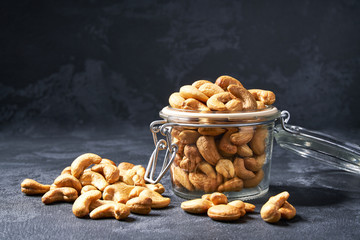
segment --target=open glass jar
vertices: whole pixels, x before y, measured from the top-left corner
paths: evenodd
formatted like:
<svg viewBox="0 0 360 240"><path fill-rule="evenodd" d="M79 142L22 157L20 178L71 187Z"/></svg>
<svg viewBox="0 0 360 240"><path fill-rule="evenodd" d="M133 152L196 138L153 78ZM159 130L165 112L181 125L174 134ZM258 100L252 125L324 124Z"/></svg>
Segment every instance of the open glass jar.
<svg viewBox="0 0 360 240"><path fill-rule="evenodd" d="M223 192L230 198L250 199L264 195L268 190L269 186L271 159L272 153L274 122L281 115L276 107L269 106L262 110L243 112L203 112L178 109L166 107L161 110L160 115L165 121L154 121L151 126L154 137L156 148L150 160L147 175L153 176L155 167L150 171L151 166L155 166L159 151L167 148L163 169L170 169L173 190L178 196L189 199L199 197L206 193L217 192ZM158 141L156 135L160 131L167 139Z"/></svg>

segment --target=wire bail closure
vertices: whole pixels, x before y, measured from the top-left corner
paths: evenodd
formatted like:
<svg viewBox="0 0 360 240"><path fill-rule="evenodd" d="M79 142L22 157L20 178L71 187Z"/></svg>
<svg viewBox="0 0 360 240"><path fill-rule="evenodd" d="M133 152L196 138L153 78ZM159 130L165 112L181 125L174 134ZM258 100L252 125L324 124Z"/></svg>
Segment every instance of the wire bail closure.
<svg viewBox="0 0 360 240"><path fill-rule="evenodd" d="M164 120L153 121L150 125L150 129L152 133L154 142L155 148L149 160L146 170L144 178L146 181L153 184L158 183L167 171L172 163L175 157L179 147L175 143L171 144L171 138L172 124L168 123ZM154 176L156 169L157 162L158 160L159 152L165 150L166 150L162 167L158 176L155 180ZM165 137L165 139L158 139L157 134L159 133Z"/></svg>

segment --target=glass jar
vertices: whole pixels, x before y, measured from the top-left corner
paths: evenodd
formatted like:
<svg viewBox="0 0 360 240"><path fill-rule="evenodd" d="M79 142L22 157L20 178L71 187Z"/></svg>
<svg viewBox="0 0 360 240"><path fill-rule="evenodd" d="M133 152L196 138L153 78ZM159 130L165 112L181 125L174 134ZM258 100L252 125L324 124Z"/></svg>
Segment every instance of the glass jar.
<svg viewBox="0 0 360 240"><path fill-rule="evenodd" d="M170 153L174 154L170 169L173 190L177 196L189 199L200 197L205 193L222 192L230 198L250 199L264 195L268 190L269 186L271 159L272 154L274 122L281 115L276 107L270 106L262 110L243 112L202 112L177 109L166 107L161 110L160 115L165 121L161 128L166 132L168 142L167 145L172 146Z"/></svg>
<svg viewBox="0 0 360 240"><path fill-rule="evenodd" d="M328 135L287 124L290 118L289 112L285 111L280 112L275 106L268 106L261 110L241 112L202 112L165 107L159 112L163 120L153 121L150 126L153 136L155 147L146 169L145 180L151 183L158 183L169 168L174 194L186 199L199 198L204 194L217 191L222 192L230 199L240 199L244 200L256 198L265 195L269 188L273 141L274 136L280 146L292 151L302 156L315 159L349 172L360 174L360 146L341 141ZM165 150L164 159L161 169L156 180L154 177L159 155L162 150ZM160 133L164 138L160 139L156 136ZM281 124L275 125L277 118Z"/></svg>

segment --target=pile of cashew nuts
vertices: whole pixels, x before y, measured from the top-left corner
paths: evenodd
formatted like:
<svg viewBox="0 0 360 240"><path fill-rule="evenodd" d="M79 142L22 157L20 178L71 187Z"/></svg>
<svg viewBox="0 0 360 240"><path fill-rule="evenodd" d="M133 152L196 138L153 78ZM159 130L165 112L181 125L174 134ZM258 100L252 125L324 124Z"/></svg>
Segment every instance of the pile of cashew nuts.
<svg viewBox="0 0 360 240"><path fill-rule="evenodd" d="M266 162L266 151L268 132L267 125L250 126L226 128L202 127L197 128L191 127L174 127L171 132L172 138L172 143L177 143L178 151L171 167L172 181L175 187L182 191L195 191L205 193L216 192L237 192L245 188L253 188L259 185L264 177L263 166ZM180 91L170 95L169 104L174 108L204 112L225 111L229 112L250 111L260 111L275 102L275 94L270 91L258 89L245 89L238 79L228 76L221 76L213 83L206 80L199 80L190 85L181 86Z"/></svg>
<svg viewBox="0 0 360 240"><path fill-rule="evenodd" d="M72 212L75 216L80 218L88 216L92 219L107 218L114 218L118 220L124 219L128 217L130 213L141 214L145 215L150 213L152 208L166 208L170 203L170 198L166 198L161 195L165 190L162 184L146 184L144 179L145 169L140 165L135 165L125 162L120 163L118 166L111 160L102 158L96 154L86 153L76 158L69 167L66 167L51 185L43 185L32 179L25 179L21 184L21 191L27 195L42 195L42 202L45 204L51 204L57 202L73 202Z"/></svg>
<svg viewBox="0 0 360 240"><path fill-rule="evenodd" d="M211 194L207 194L203 195L201 199L195 199L183 202L182 201L181 208L185 211L194 214L202 214L206 213L212 219L218 221L232 221L237 220L242 217L247 213L253 213L256 207L255 205L241 201L242 200L236 200L229 202L227 198L223 193L215 192ZM270 223L274 223L278 222L282 218L288 220L294 218L296 214L296 210L287 200L289 197L289 193L285 191L275 196L270 197L268 201L263 205L260 211L261 218L265 221Z"/></svg>

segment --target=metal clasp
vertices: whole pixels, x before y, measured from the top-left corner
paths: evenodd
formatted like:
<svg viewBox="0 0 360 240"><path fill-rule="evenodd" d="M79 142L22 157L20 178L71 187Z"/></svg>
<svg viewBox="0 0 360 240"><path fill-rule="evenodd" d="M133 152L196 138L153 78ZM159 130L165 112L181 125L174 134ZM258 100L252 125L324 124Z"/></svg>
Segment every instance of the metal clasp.
<svg viewBox="0 0 360 240"><path fill-rule="evenodd" d="M281 121L281 125L283 129L287 132L294 134L299 134L299 132L295 129L288 128L286 125L290 119L290 114L287 110L283 110L282 112L281 110L281 115L280 117Z"/></svg>
<svg viewBox="0 0 360 240"><path fill-rule="evenodd" d="M159 182L169 168L173 161L175 157L179 147L175 143L171 144L171 133L173 124L168 123L164 120L153 121L150 125L150 129L152 133L154 142L155 148L149 160L146 170L144 178L147 182L155 184ZM162 167L158 176L155 180L154 176L156 169L159 153L159 152L165 150L166 150ZM157 134L159 133L166 138L158 139Z"/></svg>

